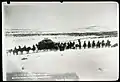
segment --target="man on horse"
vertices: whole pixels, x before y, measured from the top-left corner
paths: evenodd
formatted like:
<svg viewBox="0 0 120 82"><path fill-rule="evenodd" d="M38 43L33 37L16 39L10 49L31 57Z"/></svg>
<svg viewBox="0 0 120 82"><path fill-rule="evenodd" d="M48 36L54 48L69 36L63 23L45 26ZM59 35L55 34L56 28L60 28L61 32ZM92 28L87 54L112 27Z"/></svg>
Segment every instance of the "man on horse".
<svg viewBox="0 0 120 82"><path fill-rule="evenodd" d="M102 49L105 45L104 40L102 40Z"/></svg>
<svg viewBox="0 0 120 82"><path fill-rule="evenodd" d="M96 47L95 46L95 41L93 40L92 44L92 48Z"/></svg>
<svg viewBox="0 0 120 82"><path fill-rule="evenodd" d="M86 46L86 41L84 41L83 45L84 49L85 49L87 45Z"/></svg>
<svg viewBox="0 0 120 82"><path fill-rule="evenodd" d="M89 40L88 42L88 48L92 47L91 46L91 44Z"/></svg>
<svg viewBox="0 0 120 82"><path fill-rule="evenodd" d="M81 48L81 42L79 38L78 40L79 46L78 44L80 50Z"/></svg>
<svg viewBox="0 0 120 82"><path fill-rule="evenodd" d="M111 45L110 41L108 40L107 39L106 47L110 47Z"/></svg>

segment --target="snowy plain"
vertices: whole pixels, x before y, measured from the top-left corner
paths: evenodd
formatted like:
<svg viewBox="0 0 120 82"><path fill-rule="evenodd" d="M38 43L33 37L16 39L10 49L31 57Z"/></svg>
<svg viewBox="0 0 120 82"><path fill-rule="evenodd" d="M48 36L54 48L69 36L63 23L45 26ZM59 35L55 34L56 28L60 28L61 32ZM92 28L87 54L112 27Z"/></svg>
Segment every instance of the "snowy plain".
<svg viewBox="0 0 120 82"><path fill-rule="evenodd" d="M119 48L118 46L113 48L109 48L89 49L80 49L72 50L74 49L62 51L52 51L35 53L29 52L32 54L18 55L8 55L8 57L5 53L6 57L6 72L37 72L56 73L72 73L70 72L76 73L79 77L80 81L89 80L93 80L91 81L98 80L109 80L109 81L113 80L117 80L119 77L119 52ZM35 44L44 38L45 36L44 37L40 36L36 37L19 37L13 38L9 37L5 38L5 48L7 49L14 48L14 47L19 45L23 46L24 45L31 46L34 44ZM46 36L46 37L51 39L56 42L59 41L63 42L67 40L72 40L82 38L80 37L71 37L73 36L67 37L68 36L64 37L63 36L57 37L57 39L53 36ZM98 39L100 41L104 39L106 41L109 39L111 42L111 44L118 43L118 41L119 41L117 37L112 37L110 38L105 38L87 39L81 39L82 43L84 42L82 41L86 41L91 40L89 41L95 40L97 43ZM23 58L29 58L26 60L20 60ZM24 70L20 69L24 66ZM99 70L99 68L101 69L103 70Z"/></svg>

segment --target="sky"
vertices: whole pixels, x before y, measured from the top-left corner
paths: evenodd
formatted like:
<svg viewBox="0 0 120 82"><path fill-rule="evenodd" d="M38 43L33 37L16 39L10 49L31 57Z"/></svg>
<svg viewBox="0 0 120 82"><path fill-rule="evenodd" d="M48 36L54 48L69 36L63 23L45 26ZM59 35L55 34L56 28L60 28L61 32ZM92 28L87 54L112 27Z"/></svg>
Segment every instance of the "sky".
<svg viewBox="0 0 120 82"><path fill-rule="evenodd" d="M51 31L62 32L83 31L102 31L100 30L106 31L111 30L115 30L118 28L117 23L117 12L118 4L116 3L28 3L11 3L12 4L4 5L4 28L11 29L30 29L42 31Z"/></svg>

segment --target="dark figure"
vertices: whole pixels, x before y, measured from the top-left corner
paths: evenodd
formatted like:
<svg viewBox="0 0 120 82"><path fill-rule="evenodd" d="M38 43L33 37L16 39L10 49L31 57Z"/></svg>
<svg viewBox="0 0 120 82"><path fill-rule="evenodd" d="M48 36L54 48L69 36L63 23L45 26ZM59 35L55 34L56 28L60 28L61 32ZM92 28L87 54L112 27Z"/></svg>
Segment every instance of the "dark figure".
<svg viewBox="0 0 120 82"><path fill-rule="evenodd" d="M118 43L115 43L115 44L110 47L117 47L118 45Z"/></svg>
<svg viewBox="0 0 120 82"><path fill-rule="evenodd" d="M63 44L64 48L65 50L66 48L66 42Z"/></svg>
<svg viewBox="0 0 120 82"><path fill-rule="evenodd" d="M80 39L78 39L79 45L79 49L81 49L81 43Z"/></svg>
<svg viewBox="0 0 120 82"><path fill-rule="evenodd" d="M27 60L29 58L23 58L20 60Z"/></svg>
<svg viewBox="0 0 120 82"><path fill-rule="evenodd" d="M92 48L96 47L95 46L95 41L93 40L92 44Z"/></svg>
<svg viewBox="0 0 120 82"><path fill-rule="evenodd" d="M110 41L108 40L107 39L106 47L110 47L111 45Z"/></svg>
<svg viewBox="0 0 120 82"><path fill-rule="evenodd" d="M17 46L19 47L20 50L21 48L21 46Z"/></svg>
<svg viewBox="0 0 120 82"><path fill-rule="evenodd" d="M24 67L22 67L22 70L24 70Z"/></svg>
<svg viewBox="0 0 120 82"><path fill-rule="evenodd" d="M91 46L91 44L89 40L88 42L88 48L92 47Z"/></svg>
<svg viewBox="0 0 120 82"><path fill-rule="evenodd" d="M23 53L23 48L22 50L21 46L17 46L19 47L18 50L19 51L20 51L22 55Z"/></svg>
<svg viewBox="0 0 120 82"><path fill-rule="evenodd" d="M13 55L15 55L15 52L17 56L18 54L18 49L15 47L13 51Z"/></svg>
<svg viewBox="0 0 120 82"><path fill-rule="evenodd" d="M84 41L83 45L84 49L85 49L87 45L86 46L86 41Z"/></svg>
<svg viewBox="0 0 120 82"><path fill-rule="evenodd" d="M26 47L25 45L22 49L21 53L23 54L23 51L26 51Z"/></svg>
<svg viewBox="0 0 120 82"><path fill-rule="evenodd" d="M71 42L71 49L75 49L75 42Z"/></svg>
<svg viewBox="0 0 120 82"><path fill-rule="evenodd" d="M100 48L100 42L98 41L96 45L97 48Z"/></svg>
<svg viewBox="0 0 120 82"><path fill-rule="evenodd" d="M25 45L22 49L19 45L19 49L18 49L21 53L22 55L23 53L23 51L27 51L26 48L26 47Z"/></svg>
<svg viewBox="0 0 120 82"><path fill-rule="evenodd" d="M73 41L72 46L74 49L75 45L75 42Z"/></svg>
<svg viewBox="0 0 120 82"><path fill-rule="evenodd" d="M34 44L33 47L30 49L34 52L36 49L35 45Z"/></svg>
<svg viewBox="0 0 120 82"><path fill-rule="evenodd" d="M62 44L60 47L60 51L64 51L64 46Z"/></svg>
<svg viewBox="0 0 120 82"><path fill-rule="evenodd" d="M36 43L37 53L39 49L38 50L38 45Z"/></svg>
<svg viewBox="0 0 120 82"><path fill-rule="evenodd" d="M37 53L39 50L42 50L40 46L41 45L36 44L37 49Z"/></svg>
<svg viewBox="0 0 120 82"><path fill-rule="evenodd" d="M59 46L60 51L64 51L65 47L63 43L62 42Z"/></svg>
<svg viewBox="0 0 120 82"><path fill-rule="evenodd" d="M69 49L70 47L70 43L68 42L66 46L66 49Z"/></svg>
<svg viewBox="0 0 120 82"><path fill-rule="evenodd" d="M102 49L105 45L105 43L103 39L102 42Z"/></svg>
<svg viewBox="0 0 120 82"><path fill-rule="evenodd" d="M69 48L70 50L71 48L72 43L71 42L68 43L69 45L68 44Z"/></svg>

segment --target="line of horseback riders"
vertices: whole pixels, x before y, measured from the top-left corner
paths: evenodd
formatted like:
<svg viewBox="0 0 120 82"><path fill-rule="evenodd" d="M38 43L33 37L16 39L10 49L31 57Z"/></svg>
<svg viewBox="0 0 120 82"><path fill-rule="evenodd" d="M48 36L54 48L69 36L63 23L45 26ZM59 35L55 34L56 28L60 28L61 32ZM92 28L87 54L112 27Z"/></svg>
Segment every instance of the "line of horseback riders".
<svg viewBox="0 0 120 82"><path fill-rule="evenodd" d="M25 46L21 48L21 46L17 46L19 47L17 50L16 46L13 50L11 49L6 52L9 53L13 52L13 55L16 55L14 54L18 55L18 52L21 52L22 55L25 50L27 53L28 54L31 49L33 52L37 52L42 50L46 51L44 50L57 50L64 51L66 49L75 49L80 48L78 49L85 48L83 49L88 48L98 48L103 47L101 48L106 47L110 47L111 45L111 43L108 39L106 43L105 43L103 39L101 42L99 41L98 40L96 44L94 40L93 39L92 44L89 40L88 42L88 44L85 40L82 46L80 39L78 39L78 44L77 44L73 41L74 42L68 41L70 42L60 42L62 43L58 42L58 43L51 41L53 40L47 39L49 40L43 40L37 44L32 46L33 47L27 47Z"/></svg>

